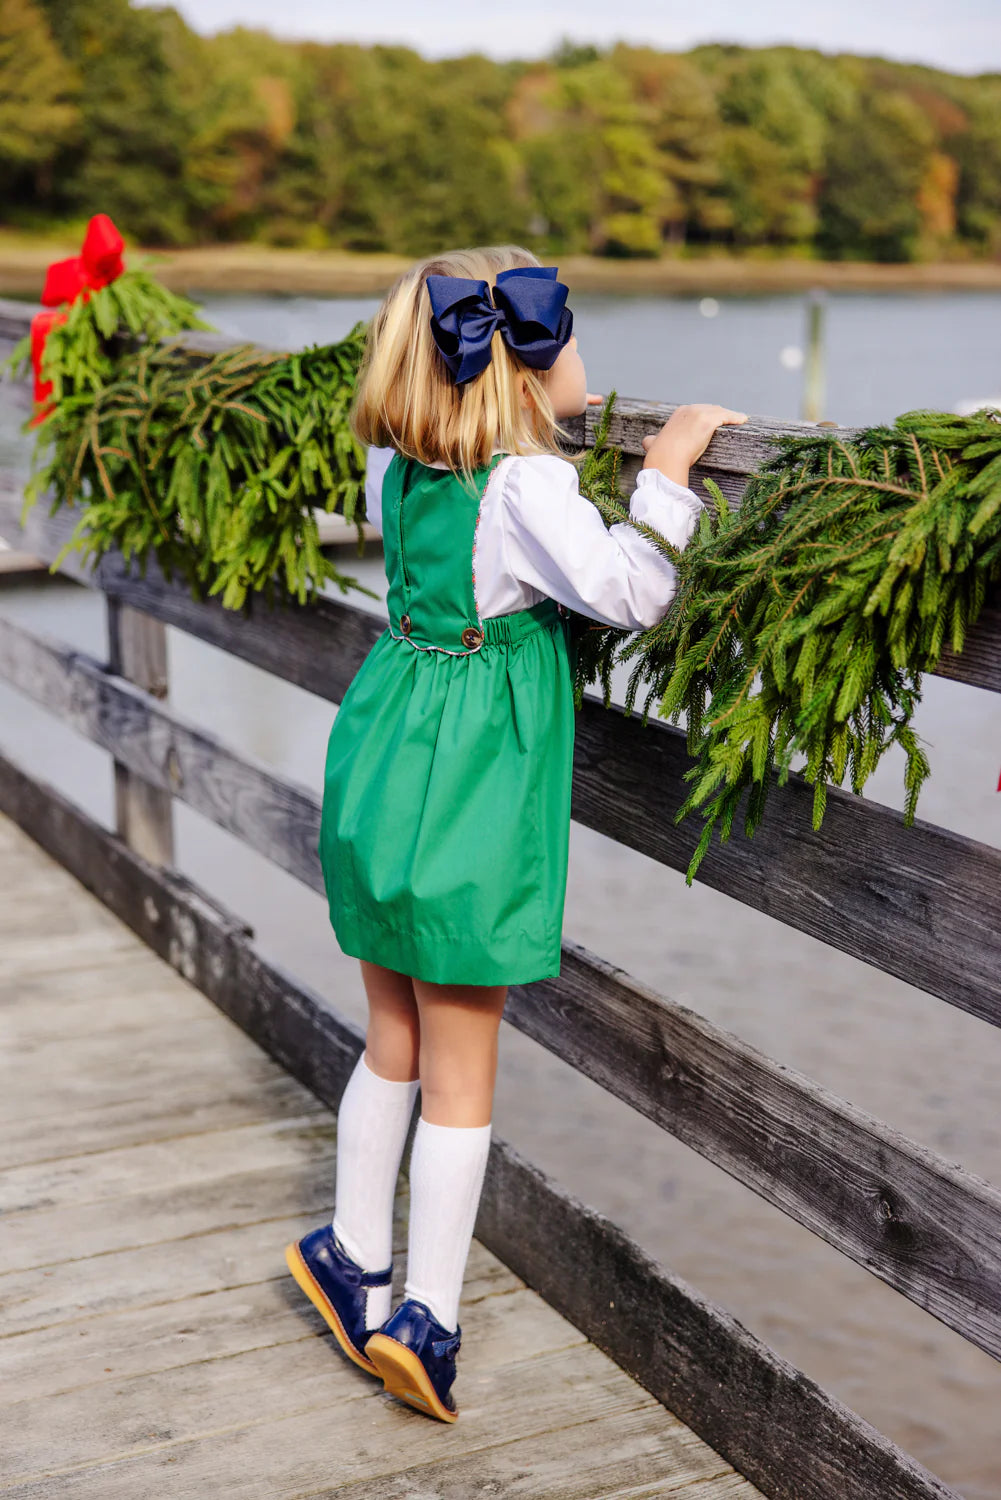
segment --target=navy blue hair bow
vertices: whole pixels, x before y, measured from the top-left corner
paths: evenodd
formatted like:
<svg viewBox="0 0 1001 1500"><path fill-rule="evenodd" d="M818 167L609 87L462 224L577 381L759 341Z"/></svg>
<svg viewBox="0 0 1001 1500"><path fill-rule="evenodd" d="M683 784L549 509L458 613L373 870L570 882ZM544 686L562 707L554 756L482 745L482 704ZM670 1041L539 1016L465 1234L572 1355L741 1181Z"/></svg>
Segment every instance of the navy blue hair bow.
<svg viewBox="0 0 1001 1500"><path fill-rule="evenodd" d="M432 308L431 329L433 338L456 384L461 384L481 373L491 361L491 338L498 329L506 344L527 366L549 370L572 334L573 315L565 305L569 287L556 280L557 266L512 268L498 273L491 301L489 284L484 280L431 274L426 278Z"/></svg>

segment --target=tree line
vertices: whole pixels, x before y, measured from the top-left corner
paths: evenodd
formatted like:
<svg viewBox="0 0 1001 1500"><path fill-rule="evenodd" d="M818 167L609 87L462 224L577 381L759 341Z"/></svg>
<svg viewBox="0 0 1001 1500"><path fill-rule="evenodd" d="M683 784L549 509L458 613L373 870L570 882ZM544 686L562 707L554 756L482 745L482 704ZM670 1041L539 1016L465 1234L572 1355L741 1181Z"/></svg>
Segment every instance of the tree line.
<svg viewBox="0 0 1001 1500"><path fill-rule="evenodd" d="M1001 75L957 76L927 67L786 47L701 46L679 55L621 43L604 49L564 43L545 60L498 62L476 54L434 62L405 47L287 42L245 28L203 38L172 9L135 9L125 0L0 0L0 200L5 224L37 230L105 211L137 242L166 246L254 240L275 245L423 254L450 244L517 240L545 255L655 256L713 247L749 252L896 261L1001 255Z"/></svg>

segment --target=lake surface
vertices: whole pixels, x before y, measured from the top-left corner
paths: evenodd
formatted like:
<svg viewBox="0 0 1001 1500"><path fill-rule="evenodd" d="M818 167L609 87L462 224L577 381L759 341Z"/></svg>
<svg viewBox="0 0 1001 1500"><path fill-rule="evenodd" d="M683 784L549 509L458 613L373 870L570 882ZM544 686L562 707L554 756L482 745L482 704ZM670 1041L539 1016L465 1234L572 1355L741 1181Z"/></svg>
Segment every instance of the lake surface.
<svg viewBox="0 0 1001 1500"><path fill-rule="evenodd" d="M857 1266L511 1028L503 1026L494 1120L496 1133L623 1227L665 1266L728 1308L753 1331L972 1500L1001 1500L1001 1366ZM1001 1031L810 938L574 824L565 927L570 937L982 1178L1001 1184ZM721 298L716 316L705 317L696 299L592 296L572 299L592 389L667 400L715 400L758 413L798 417L802 372L782 365L780 352L803 342L802 298ZM827 305L828 414L845 424L884 420L917 406L953 409L963 401L1001 396L1001 298L970 293L829 297ZM355 961L340 955L321 900L179 804L177 811L178 861L183 870L254 924L262 950L301 976L361 1025L366 1008ZM320 793L324 752L334 707L170 629L171 699L175 710ZM918 816L1001 848L1001 696L927 676L915 724L933 764ZM0 685L0 744L110 825L114 798L108 757ZM375 309L375 300L241 299L207 301L208 317L227 333L287 347L336 339ZM104 658L106 621L101 597L57 581L0 587L0 612ZM889 756L868 785L867 796L900 808L902 757ZM379 554L359 561L348 551L343 566L373 587L385 587ZM0 447L15 444L9 415Z"/></svg>
<svg viewBox="0 0 1001 1500"><path fill-rule="evenodd" d="M799 418L804 371L793 364L806 339L806 303L802 297L752 296L713 299L583 294L572 296L576 332L593 391L673 402L711 401L756 414ZM824 300L826 398L824 418L848 425L890 421L901 412L921 408L953 411L963 401L1001 400L1001 293L831 294ZM232 336L287 347L334 341L374 313L378 299L209 298L203 303L207 319Z"/></svg>

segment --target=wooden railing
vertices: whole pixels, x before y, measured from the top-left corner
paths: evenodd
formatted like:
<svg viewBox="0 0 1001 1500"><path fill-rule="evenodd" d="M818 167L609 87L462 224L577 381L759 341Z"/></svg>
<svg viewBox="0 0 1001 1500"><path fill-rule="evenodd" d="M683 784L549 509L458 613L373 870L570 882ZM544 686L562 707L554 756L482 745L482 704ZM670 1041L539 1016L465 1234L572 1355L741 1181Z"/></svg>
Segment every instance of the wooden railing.
<svg viewBox="0 0 1001 1500"><path fill-rule="evenodd" d="M7 758L0 757L0 805L321 1098L335 1106L365 1040L356 1027L254 951L248 928L172 869L171 802L182 800L318 892L323 889L318 857L319 797L174 713L168 705L163 631L170 624L336 703L384 626L384 619L334 599L272 611L255 599L244 616L194 599L151 569L144 580L111 555L89 572L70 559L64 572L103 592L110 606L108 663L0 620L0 676L112 754L115 766L118 835L110 834ZM975 1344L1001 1359L1001 1192L567 940L560 978L511 988L504 1018ZM787 1500L900 1500L953 1494L943 1483L743 1328L731 1315L653 1262L613 1224L580 1203L495 1136L477 1220L477 1237L766 1493ZM753 838L712 845L697 878L993 1024L1001 1024L1001 852L921 820L906 829L902 814L831 787L822 829L811 829L812 788L797 775L772 788L767 819ZM576 722L573 818L673 868L685 869L699 833L694 820L675 825L688 760L683 732L657 721L646 724L589 696ZM716 434L703 465L735 501L774 433L802 428L757 420ZM0 473L0 537L50 561L76 518L36 506L21 531L19 481ZM939 674L1001 692L1001 610L993 600L961 655L944 657ZM672 408L622 400L612 436L639 465L642 434L658 426ZM27 326L27 309L0 303L0 346Z"/></svg>

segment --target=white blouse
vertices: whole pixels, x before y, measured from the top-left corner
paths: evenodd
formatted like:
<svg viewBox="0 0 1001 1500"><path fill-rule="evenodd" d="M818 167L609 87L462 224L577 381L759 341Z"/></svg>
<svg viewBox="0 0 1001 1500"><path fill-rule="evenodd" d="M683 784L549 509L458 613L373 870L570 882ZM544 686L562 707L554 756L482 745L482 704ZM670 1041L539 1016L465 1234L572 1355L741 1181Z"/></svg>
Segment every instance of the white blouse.
<svg viewBox="0 0 1001 1500"><path fill-rule="evenodd" d="M521 610L548 597L601 623L632 629L648 629L665 616L676 591L676 569L646 538L623 521L606 528L597 509L581 494L575 465L558 455L508 455L491 472L483 493L474 551L475 599L480 620ZM647 523L681 549L688 543L703 505L694 493L654 468L640 469L628 508L633 519ZM381 532L382 481L395 449L370 447L368 453L366 484L367 519Z"/></svg>

